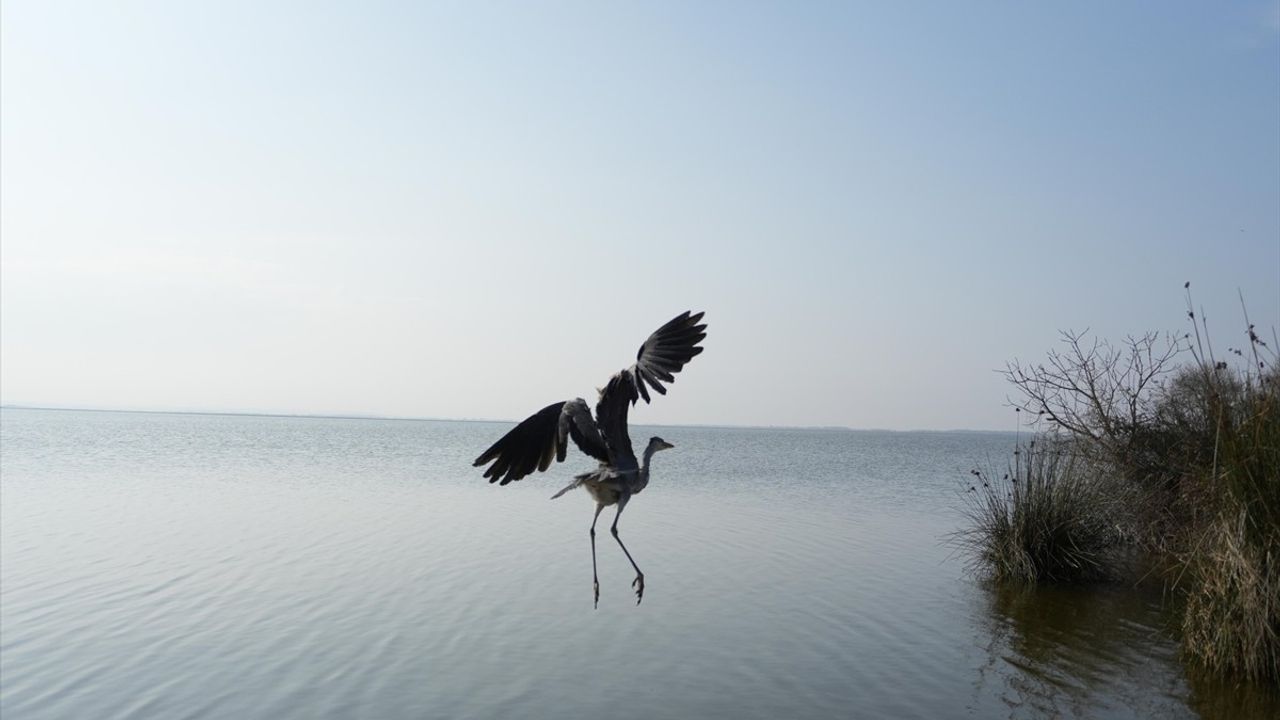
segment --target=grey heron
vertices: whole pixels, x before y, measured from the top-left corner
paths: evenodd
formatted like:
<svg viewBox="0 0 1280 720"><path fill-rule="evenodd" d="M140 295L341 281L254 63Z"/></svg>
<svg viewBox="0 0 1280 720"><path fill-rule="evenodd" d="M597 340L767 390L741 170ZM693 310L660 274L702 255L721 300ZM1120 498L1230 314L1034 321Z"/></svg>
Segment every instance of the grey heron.
<svg viewBox="0 0 1280 720"><path fill-rule="evenodd" d="M548 468L553 460L565 461L568 439L572 439L579 449L600 463L594 471L576 475L571 483L551 497L555 499L576 488L585 487L597 504L590 531L593 567L594 606L598 608L599 586L596 564L595 527L602 509L613 504L618 508L610 531L637 573L633 585L639 605L643 597L645 577L618 534L618 519L630 500L649 484L650 462L655 453L674 446L658 437L651 437L638 462L628 432L628 409L641 398L650 403L649 387L661 395L667 393L663 383L674 383L674 374L704 349L698 343L706 337L706 324L698 324L705 313L684 312L654 331L638 349L635 363L613 375L599 392L594 419L585 400L579 398L553 403L524 420L486 450L472 463L478 467L492 462L483 475L491 481L504 485Z"/></svg>

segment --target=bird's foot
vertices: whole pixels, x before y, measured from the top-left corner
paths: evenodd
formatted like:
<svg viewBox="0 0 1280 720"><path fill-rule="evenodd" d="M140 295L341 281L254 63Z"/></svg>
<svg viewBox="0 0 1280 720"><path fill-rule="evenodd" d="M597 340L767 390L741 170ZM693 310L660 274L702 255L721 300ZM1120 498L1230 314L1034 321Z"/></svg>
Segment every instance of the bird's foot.
<svg viewBox="0 0 1280 720"><path fill-rule="evenodd" d="M639 605L642 599L644 591L644 578L643 574L638 574L632 584L636 591L637 605Z"/></svg>
<svg viewBox="0 0 1280 720"><path fill-rule="evenodd" d="M598 580L593 580L594 592L594 602L593 607L598 610L599 592L599 585Z"/></svg>

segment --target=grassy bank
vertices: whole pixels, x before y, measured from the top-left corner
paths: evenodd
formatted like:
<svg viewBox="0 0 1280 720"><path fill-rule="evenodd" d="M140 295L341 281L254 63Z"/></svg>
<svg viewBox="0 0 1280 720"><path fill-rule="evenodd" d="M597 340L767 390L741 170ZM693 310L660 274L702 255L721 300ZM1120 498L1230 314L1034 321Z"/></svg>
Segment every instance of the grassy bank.
<svg viewBox="0 0 1280 720"><path fill-rule="evenodd" d="M969 525L956 536L975 569L1001 583L1077 583L1161 576L1182 602L1181 642L1188 660L1218 675L1280 682L1280 379L1274 350L1248 326L1246 343L1219 356L1208 341L1207 327L1196 316L1187 298L1193 332L1164 340L1151 333L1116 346L1072 333L1064 333L1064 349L1051 351L1043 364L1010 363L1005 375L1019 391L1018 412L1036 427L1036 440L1018 448L1009 467L1001 472L975 470L966 496Z"/></svg>

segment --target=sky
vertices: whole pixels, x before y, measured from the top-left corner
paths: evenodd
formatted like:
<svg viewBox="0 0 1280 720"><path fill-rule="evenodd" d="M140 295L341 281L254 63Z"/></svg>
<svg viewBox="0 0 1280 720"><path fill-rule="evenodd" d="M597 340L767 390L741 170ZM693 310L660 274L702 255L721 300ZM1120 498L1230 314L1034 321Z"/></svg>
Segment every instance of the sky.
<svg viewBox="0 0 1280 720"><path fill-rule="evenodd" d="M685 309L706 310L706 351L683 370L668 395L632 412L636 423L1013 430L1010 389L998 372L1010 359L1041 359L1067 328L1118 341L1129 333L1186 331L1184 281L1221 347L1242 339L1241 296L1266 339L1280 323L1280 2L936 3L299 2L121 3L6 0L0 7L0 402L17 405L517 420L553 401L593 395L656 327Z"/></svg>

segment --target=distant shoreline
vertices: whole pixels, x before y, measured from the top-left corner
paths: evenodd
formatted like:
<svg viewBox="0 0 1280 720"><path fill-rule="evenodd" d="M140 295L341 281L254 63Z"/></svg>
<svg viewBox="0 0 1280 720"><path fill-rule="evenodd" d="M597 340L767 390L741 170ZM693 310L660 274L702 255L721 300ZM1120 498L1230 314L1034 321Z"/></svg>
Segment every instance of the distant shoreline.
<svg viewBox="0 0 1280 720"><path fill-rule="evenodd" d="M0 410L30 410L68 412L120 413L138 414L276 418L293 419L350 420L433 422L456 422L502 424L517 423L519 419L451 418L363 415L286 413L276 412L179 410L148 410L80 407L59 407L17 404L0 404ZM942 430L926 429L900 430L884 428L853 428L845 426L787 426L711 424L676 424L640 423L640 426L657 427L696 428L739 430L821 431L863 433L925 433L948 434L1015 434L1014 431L970 429L952 429Z"/></svg>

